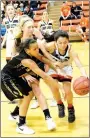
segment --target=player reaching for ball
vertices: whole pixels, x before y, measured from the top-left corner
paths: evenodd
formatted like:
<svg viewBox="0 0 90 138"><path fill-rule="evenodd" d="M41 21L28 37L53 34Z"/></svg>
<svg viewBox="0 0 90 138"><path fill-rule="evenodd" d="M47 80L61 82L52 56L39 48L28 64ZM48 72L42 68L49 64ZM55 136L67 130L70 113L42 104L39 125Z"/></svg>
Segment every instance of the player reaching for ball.
<svg viewBox="0 0 90 138"><path fill-rule="evenodd" d="M76 65L79 69L82 75L83 76L87 77L87 76L86 72L79 59L78 54L74 51L72 49L70 44L69 43L69 35L65 32L60 30L56 32L54 36L55 42L47 43L46 46L46 50L51 53L53 59L57 60L58 61L58 65L61 71L60 70L60 74L62 77L60 78L55 71L47 67L47 73L53 77L54 78L61 82L62 82L64 91L65 91L65 97L67 101L68 107L68 120L70 123L75 121L75 110L73 104L73 94L71 90L72 70L73 72L72 63L74 61ZM59 112L59 114L60 112L59 117L64 117L65 115L65 107L63 103L62 99L60 101ZM68 77L69 76L71 77Z"/></svg>

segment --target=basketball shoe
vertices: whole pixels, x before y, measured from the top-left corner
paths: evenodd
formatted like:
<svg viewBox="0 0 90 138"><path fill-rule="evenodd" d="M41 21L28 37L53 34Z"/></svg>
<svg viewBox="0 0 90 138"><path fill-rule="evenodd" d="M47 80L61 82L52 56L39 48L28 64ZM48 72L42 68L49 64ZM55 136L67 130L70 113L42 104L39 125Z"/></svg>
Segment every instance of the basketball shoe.
<svg viewBox="0 0 90 138"><path fill-rule="evenodd" d="M12 115L11 112L8 118L8 120L12 121L16 121L16 119L20 116L18 115Z"/></svg>
<svg viewBox="0 0 90 138"><path fill-rule="evenodd" d="M73 106L70 108L68 108L68 122L71 123L75 121L75 110Z"/></svg>
<svg viewBox="0 0 90 138"><path fill-rule="evenodd" d="M26 124L21 125L23 126L17 126L16 131L17 133L24 134L34 134L35 132L35 131L27 126L26 125Z"/></svg>
<svg viewBox="0 0 90 138"><path fill-rule="evenodd" d="M52 119L53 118L47 117L46 120L47 126L49 131L50 130L55 130L56 129L56 125Z"/></svg>
<svg viewBox="0 0 90 138"><path fill-rule="evenodd" d="M58 104L58 114L59 118L63 118L65 115L65 108L64 104Z"/></svg>
<svg viewBox="0 0 90 138"><path fill-rule="evenodd" d="M39 107L39 104L37 100L35 100L35 101L30 107L31 109L35 109Z"/></svg>

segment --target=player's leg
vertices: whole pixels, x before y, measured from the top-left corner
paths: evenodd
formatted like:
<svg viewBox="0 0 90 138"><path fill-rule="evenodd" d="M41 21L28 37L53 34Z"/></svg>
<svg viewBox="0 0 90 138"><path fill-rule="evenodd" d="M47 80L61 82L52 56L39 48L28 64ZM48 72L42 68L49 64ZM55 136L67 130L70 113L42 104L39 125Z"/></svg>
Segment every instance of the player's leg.
<svg viewBox="0 0 90 138"><path fill-rule="evenodd" d="M59 90L59 85L57 81L58 80L54 80L54 81L55 82L51 83L51 81L47 81L49 82L47 83L50 88L53 95L53 97L56 101L58 108L58 116L60 117L64 117L65 115L64 111L60 108L63 108L60 106L64 103L63 102L61 98L61 96ZM56 87L55 87L51 84L54 84L56 83Z"/></svg>
<svg viewBox="0 0 90 138"><path fill-rule="evenodd" d="M30 92L28 96L24 96L24 98L23 98L21 103L19 107L19 118L16 130L18 133L25 134L32 134L36 132L30 128L26 125L26 117L28 109L30 102L32 99L34 95L33 92Z"/></svg>
<svg viewBox="0 0 90 138"><path fill-rule="evenodd" d="M39 107L39 104L36 97L35 98L35 99L33 103L32 103L30 107L31 109L35 109Z"/></svg>
<svg viewBox="0 0 90 138"><path fill-rule="evenodd" d="M31 90L33 91L38 100L40 106L43 111L45 117L46 123L47 121L48 130L51 130L56 128L56 126L51 117L49 110L47 106L46 100L39 87L39 81L38 84L33 82L33 83L29 85L32 85L32 88L30 88L30 87L26 81L20 78L17 80L17 81L19 85L18 86L19 92L20 90L23 94L24 95L28 95L28 91ZM20 122L20 118L24 121L20 123L18 127L17 125L17 131L20 133L24 133L22 134L29 133L25 131L25 132L20 131L19 127L22 126L20 124L23 123L25 123L26 117L27 116L23 116L23 118L21 118L21 116L19 116L19 120ZM21 103L19 108L19 110L21 106L22 108L22 104L23 104L25 103ZM27 106L26 108L24 107L26 110L27 112Z"/></svg>
<svg viewBox="0 0 90 138"><path fill-rule="evenodd" d="M16 131L23 134L33 134L34 132L33 130L28 128L29 127L25 127L27 126L23 124L25 123L25 121L27 110L29 105L28 105L30 101L30 99L32 99L32 97L30 97L30 96L26 90L26 92L24 95L22 88L19 84L18 84L16 80L8 75L9 74L2 73L1 80L1 86L2 90L7 98L11 101L15 100L16 99L22 99L22 101L19 108L19 124L17 127ZM24 125L25 126L22 128L24 129L17 129L21 126L20 125L22 126ZM29 90L30 90L30 87L26 88ZM27 96L24 96L25 94Z"/></svg>
<svg viewBox="0 0 90 138"><path fill-rule="evenodd" d="M19 109L21 102L22 104L22 99L21 99L17 101L17 105L14 109L10 114L8 119L12 121L16 120L18 118L19 114Z"/></svg>
<svg viewBox="0 0 90 138"><path fill-rule="evenodd" d="M56 126L52 119L51 114L50 116L50 111L49 111L45 97L41 91L40 86L39 88L39 84L37 84L33 83L32 85L32 89L34 93L34 95L35 95L40 106L44 114L45 118L47 124L48 130L52 130L56 128Z"/></svg>
<svg viewBox="0 0 90 138"><path fill-rule="evenodd" d="M71 82L63 82L63 89L64 89L67 102L68 106L68 122L72 123L73 122L75 121L75 110L73 104L73 94L71 90Z"/></svg>

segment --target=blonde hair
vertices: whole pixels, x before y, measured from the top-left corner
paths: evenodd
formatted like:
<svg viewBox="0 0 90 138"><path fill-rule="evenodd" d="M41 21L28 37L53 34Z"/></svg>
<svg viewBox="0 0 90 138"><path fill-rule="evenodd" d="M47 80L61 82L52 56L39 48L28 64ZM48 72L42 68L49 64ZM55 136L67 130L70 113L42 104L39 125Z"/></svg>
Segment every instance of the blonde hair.
<svg viewBox="0 0 90 138"><path fill-rule="evenodd" d="M27 15L23 15L19 18L19 22L18 25L14 28L13 35L14 33L14 38L19 39L17 38L21 38L23 33L22 30L23 25L28 21L32 21L33 23L33 20Z"/></svg>

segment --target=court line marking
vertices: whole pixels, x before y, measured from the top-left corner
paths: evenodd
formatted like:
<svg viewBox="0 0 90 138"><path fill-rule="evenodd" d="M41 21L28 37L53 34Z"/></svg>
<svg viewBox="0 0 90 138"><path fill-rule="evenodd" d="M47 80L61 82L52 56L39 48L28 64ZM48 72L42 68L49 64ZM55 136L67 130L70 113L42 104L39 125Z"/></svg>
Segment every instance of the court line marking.
<svg viewBox="0 0 90 138"><path fill-rule="evenodd" d="M79 97L72 97L75 98L81 98L79 99L85 98L89 98L89 96L83 96ZM1 102L6 102L10 103L10 101L0 101ZM47 98L49 99L45 99L48 100L52 100L52 98ZM16 102L14 103L13 104L17 103L17 101L13 101ZM34 100L36 99L31 99ZM62 99L63 99L63 98L62 97Z"/></svg>

